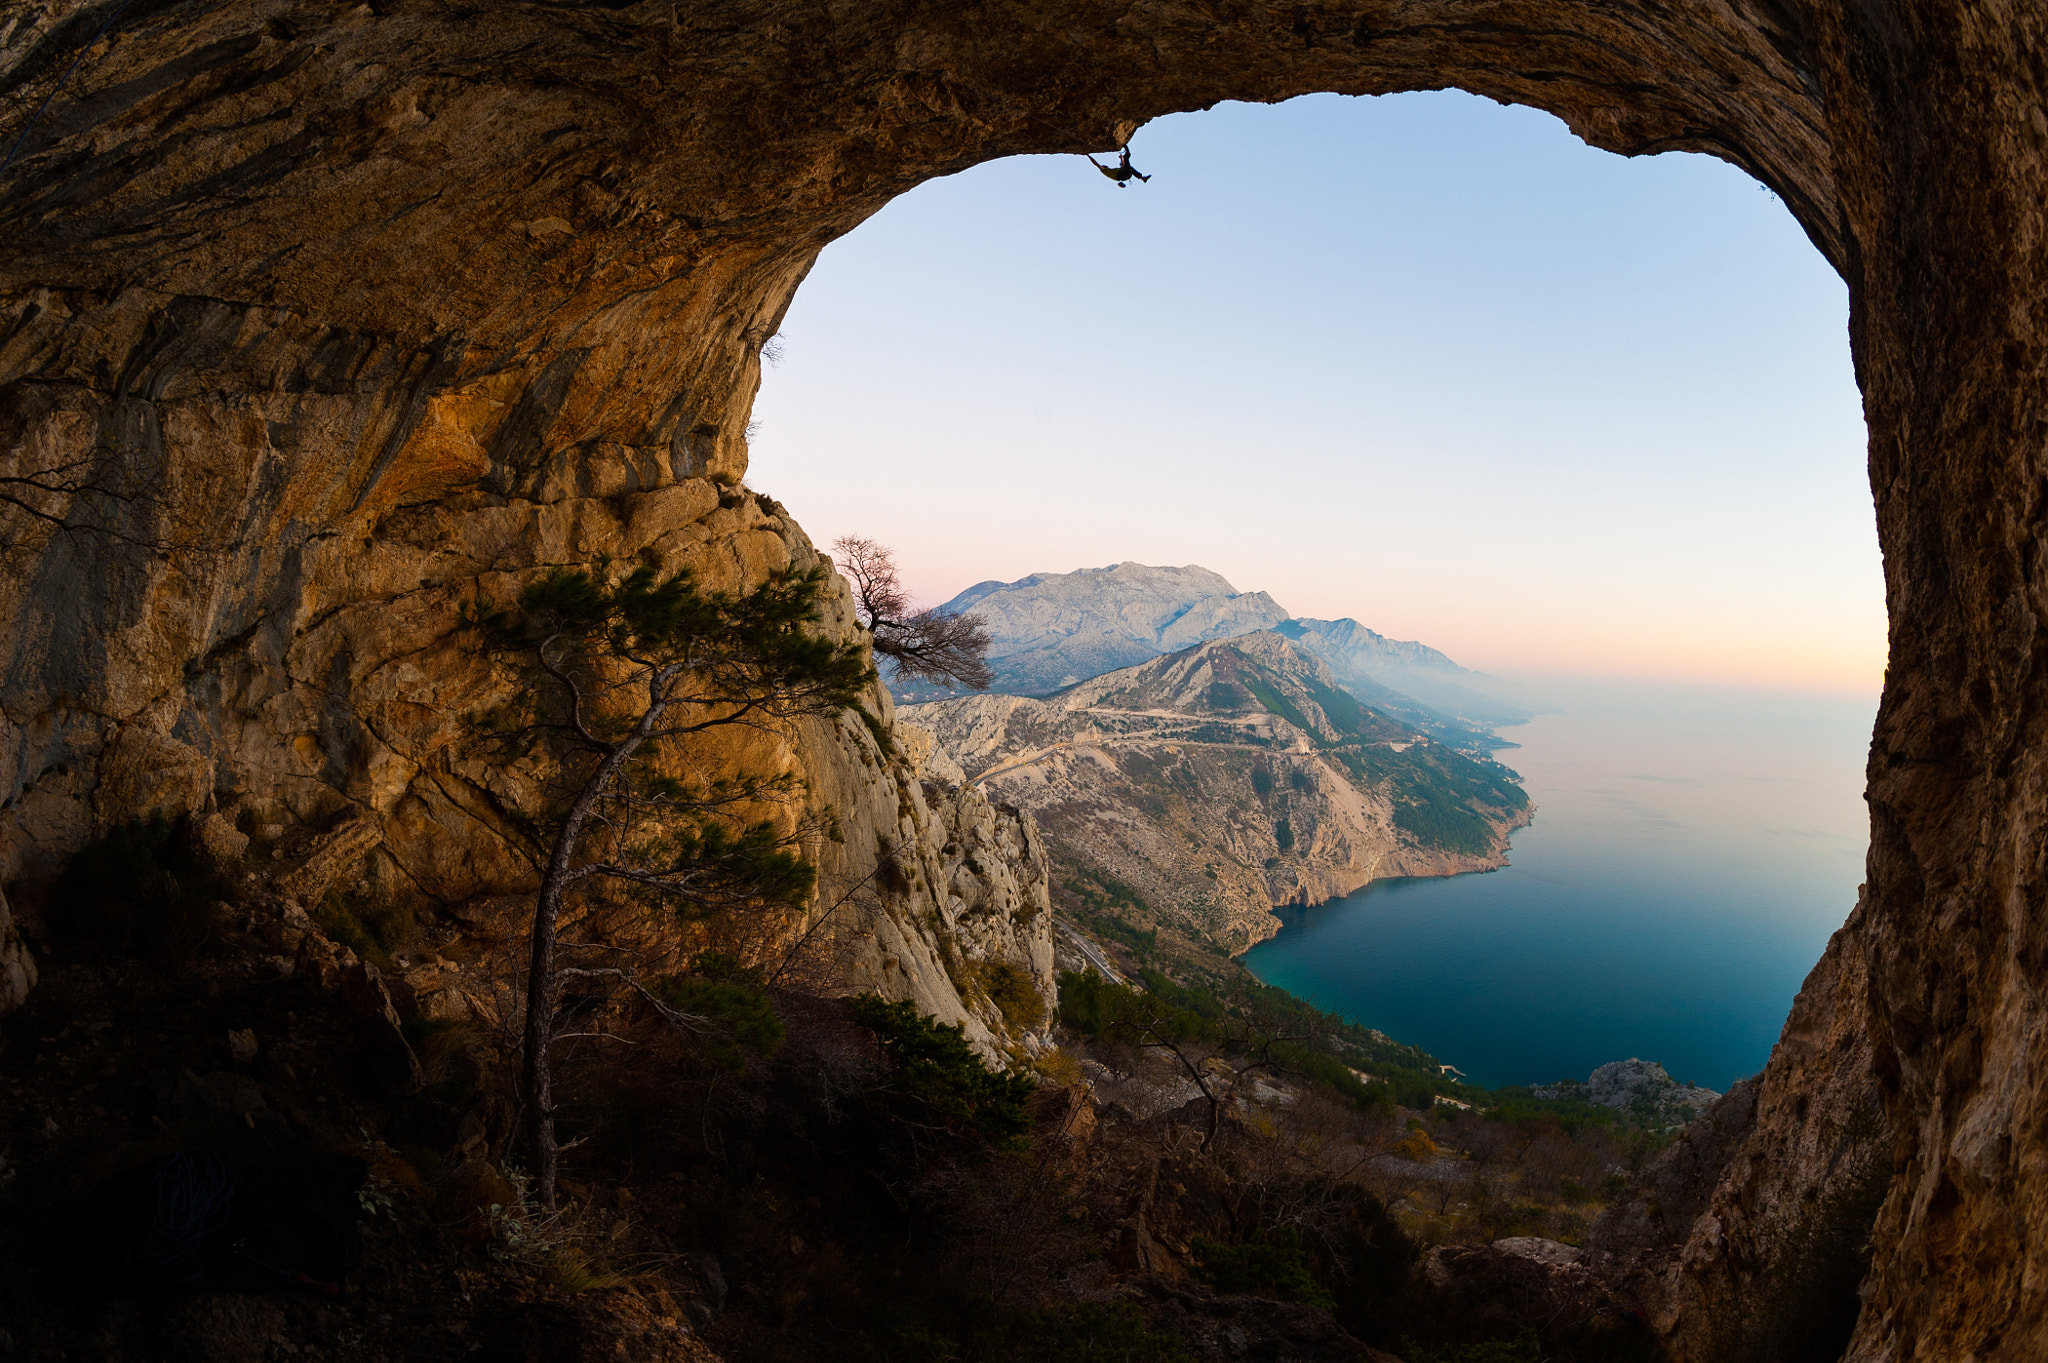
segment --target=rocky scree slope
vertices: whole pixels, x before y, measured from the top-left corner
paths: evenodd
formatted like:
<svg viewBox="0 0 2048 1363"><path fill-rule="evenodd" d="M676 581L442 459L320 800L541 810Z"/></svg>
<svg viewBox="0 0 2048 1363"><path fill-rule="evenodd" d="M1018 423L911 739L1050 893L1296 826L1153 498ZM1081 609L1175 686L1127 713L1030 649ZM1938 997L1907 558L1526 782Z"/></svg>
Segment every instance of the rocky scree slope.
<svg viewBox="0 0 2048 1363"><path fill-rule="evenodd" d="M1273 934L1275 905L1324 902L1383 876L1452 874L1504 865L1508 833L1530 819L1528 799L1505 768L1451 751L1360 703L1338 687L1328 667L1272 632L1208 643L1085 682L1049 699L977 695L905 708L976 783L1035 817L1065 886L1125 903L1140 929L1163 924L1232 955Z"/></svg>
<svg viewBox="0 0 2048 1363"><path fill-rule="evenodd" d="M1815 1215L1818 1166L1785 1156L1855 1124L1873 1092L1892 1133L1890 1166L1847 1356L1854 1359L2034 1358L2047 1352L2048 1169L2039 1158L2048 1057L2038 1045L2048 987L2039 838L2048 755L2039 449L2048 421L2048 331L2035 304L2047 279L2048 17L2039 7L1919 0L1880 4L1473 0L1426 24L1395 0L1304 7L1261 0L1150 10L1072 0L959 10L886 1L830 12L779 1L499 7L488 25L451 0L344 6L309 0L194 0L175 6L32 0L0 14L0 121L19 142L0 185L0 469L28 504L6 512L8 816L31 826L53 809L28 791L61 769L151 774L155 736L196 749L251 720L211 657L240 654L274 616L314 623L332 603L296 566L315 544L382 537L385 518L495 500L510 513L556 475L601 484L661 464L676 478L740 479L760 351L820 249L915 184L1005 155L1111 149L1149 119L1230 100L1457 88L1550 111L1590 144L1628 155L1687 149L1724 158L1769 187L1846 282L1892 633L1870 775L1871 873L1837 968L1811 976L1807 1020L1832 1039L1765 1073L1722 1211L1696 1225L1678 1272L1757 1296L1759 1260L1721 1253L1731 1237ZM83 830L51 819L30 843L73 846Z"/></svg>

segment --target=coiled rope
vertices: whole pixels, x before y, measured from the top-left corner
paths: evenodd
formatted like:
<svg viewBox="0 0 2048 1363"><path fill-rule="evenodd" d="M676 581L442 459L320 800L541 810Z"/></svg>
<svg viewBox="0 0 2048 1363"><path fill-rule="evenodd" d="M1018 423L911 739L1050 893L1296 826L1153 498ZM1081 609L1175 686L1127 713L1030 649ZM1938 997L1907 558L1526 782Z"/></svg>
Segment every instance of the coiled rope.
<svg viewBox="0 0 2048 1363"><path fill-rule="evenodd" d="M193 1283L201 1277L205 1265L198 1255L206 1237L227 1225L241 1180L231 1165L219 1157L205 1152L188 1152L163 1159L149 1182L156 1201L147 1221L139 1216L124 1235L123 1255L131 1269L168 1283Z"/></svg>

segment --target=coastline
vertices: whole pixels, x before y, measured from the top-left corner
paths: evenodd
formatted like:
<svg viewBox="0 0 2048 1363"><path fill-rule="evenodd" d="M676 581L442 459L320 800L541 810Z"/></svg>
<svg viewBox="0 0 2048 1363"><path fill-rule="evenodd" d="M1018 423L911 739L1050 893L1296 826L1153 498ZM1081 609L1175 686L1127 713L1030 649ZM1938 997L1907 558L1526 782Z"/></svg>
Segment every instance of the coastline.
<svg viewBox="0 0 2048 1363"><path fill-rule="evenodd" d="M1282 910L1311 910L1360 892L1381 881L1413 879L1446 879L1493 872L1509 866L1513 834L1533 825L1538 808L1533 802L1506 815L1489 819L1494 831L1494 844L1483 856L1414 846L1396 848L1369 875L1333 879L1334 888L1312 897L1274 898L1265 911L1265 921L1253 928L1251 940L1229 951L1230 958L1242 965L1242 958L1255 947L1273 939L1286 927L1279 917Z"/></svg>

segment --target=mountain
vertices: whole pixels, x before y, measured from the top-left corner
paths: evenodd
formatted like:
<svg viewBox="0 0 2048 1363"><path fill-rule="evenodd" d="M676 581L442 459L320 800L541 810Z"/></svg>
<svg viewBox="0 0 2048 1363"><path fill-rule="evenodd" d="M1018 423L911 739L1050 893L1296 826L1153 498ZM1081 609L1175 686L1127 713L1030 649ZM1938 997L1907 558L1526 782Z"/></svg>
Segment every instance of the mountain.
<svg viewBox="0 0 2048 1363"><path fill-rule="evenodd" d="M1061 574L1037 573L1012 582L985 581L961 593L940 609L974 615L990 630L994 693L1039 696L1203 642L1274 628L1329 665L1339 685L1368 703L1456 748L1478 752L1506 746L1489 726L1525 722L1532 713L1512 701L1498 680L1464 668L1427 644L1392 640L1352 620L1295 619L1265 592L1240 592L1222 575L1201 566L1159 567L1127 562ZM898 700L908 703L930 702L964 693L895 676L889 683Z"/></svg>
<svg viewBox="0 0 2048 1363"><path fill-rule="evenodd" d="M1060 574L1034 574L1014 582L987 581L965 590L940 609L973 614L987 625L995 642L988 659L997 677L992 689L1001 693L1040 695L1209 640L1269 628L1287 619L1289 613L1264 592L1241 593L1221 575L1200 566L1156 567L1129 562ZM908 688L899 679L891 683L898 694L925 701L949 693L933 688Z"/></svg>
<svg viewBox="0 0 2048 1363"><path fill-rule="evenodd" d="M983 694L902 708L902 721L930 730L946 753L993 800L1035 815L1052 861L1055 899L1085 920L1105 916L1137 932L1164 928L1233 955L1277 931L1273 906L1326 901L1385 876L1443 875L1503 865L1509 833L1531 817L1528 799L1507 767L1455 751L1354 698L1324 661L1270 630L1213 641L1090 679L1049 698Z"/></svg>
<svg viewBox="0 0 2048 1363"><path fill-rule="evenodd" d="M1497 678L1461 667L1441 652L1422 644L1389 639L1349 618L1332 621L1301 618L1283 621L1274 628L1328 663L1343 685L1364 699L1412 722L1431 728L1433 721L1482 727L1523 723L1534 713L1511 698L1509 688Z"/></svg>

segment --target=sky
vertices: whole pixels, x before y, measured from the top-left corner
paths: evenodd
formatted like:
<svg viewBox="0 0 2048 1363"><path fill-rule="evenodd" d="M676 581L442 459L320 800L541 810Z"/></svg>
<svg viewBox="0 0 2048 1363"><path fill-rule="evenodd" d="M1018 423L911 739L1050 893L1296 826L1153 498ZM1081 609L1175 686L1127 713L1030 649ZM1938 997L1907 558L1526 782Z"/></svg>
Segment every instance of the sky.
<svg viewBox="0 0 2048 1363"><path fill-rule="evenodd" d="M1120 191L1077 157L1014 157L920 186L826 249L792 305L756 406L748 484L782 500L820 545L851 532L891 544L920 601L935 605L976 582L1126 562L1203 565L1305 617L1348 617L1498 675L1660 679L1875 696L1885 661L1882 580L1865 468L1865 430L1848 354L1846 289L1773 195L1729 165L1691 153L1627 159L1586 147L1549 115L1451 91L1376 98L1312 96L1275 106L1231 105L1154 121L1132 139L1133 162L1154 179Z"/></svg>

